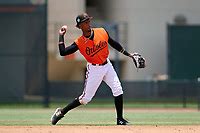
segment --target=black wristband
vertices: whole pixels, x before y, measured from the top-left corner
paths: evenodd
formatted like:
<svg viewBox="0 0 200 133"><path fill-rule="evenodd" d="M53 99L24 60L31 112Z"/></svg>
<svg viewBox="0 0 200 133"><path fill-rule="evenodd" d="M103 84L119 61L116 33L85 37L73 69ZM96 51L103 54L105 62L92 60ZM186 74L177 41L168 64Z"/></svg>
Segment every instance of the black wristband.
<svg viewBox="0 0 200 133"><path fill-rule="evenodd" d="M64 43L64 35L59 35L59 43L62 42Z"/></svg>
<svg viewBox="0 0 200 133"><path fill-rule="evenodd" d="M127 56L131 56L130 55L123 47L120 52Z"/></svg>
<svg viewBox="0 0 200 133"><path fill-rule="evenodd" d="M129 56L131 55L125 50L123 53L124 55Z"/></svg>

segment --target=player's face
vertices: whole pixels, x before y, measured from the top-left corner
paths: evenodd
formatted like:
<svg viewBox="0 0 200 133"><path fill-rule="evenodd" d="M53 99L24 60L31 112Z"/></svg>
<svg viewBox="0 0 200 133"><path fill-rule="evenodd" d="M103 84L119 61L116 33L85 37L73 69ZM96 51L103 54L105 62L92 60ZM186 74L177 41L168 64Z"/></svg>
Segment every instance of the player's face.
<svg viewBox="0 0 200 133"><path fill-rule="evenodd" d="M79 25L79 28L84 32L90 32L91 30L90 20L91 19L87 20Z"/></svg>

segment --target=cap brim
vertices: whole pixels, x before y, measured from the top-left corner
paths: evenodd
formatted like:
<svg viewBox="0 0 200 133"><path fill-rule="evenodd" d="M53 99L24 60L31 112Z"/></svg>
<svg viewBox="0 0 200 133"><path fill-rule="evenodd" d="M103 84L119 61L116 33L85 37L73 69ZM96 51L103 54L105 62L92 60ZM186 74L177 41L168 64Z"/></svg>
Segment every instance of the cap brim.
<svg viewBox="0 0 200 133"><path fill-rule="evenodd" d="M88 20L90 20L94 17L89 17L84 19L79 23L79 24L84 22Z"/></svg>

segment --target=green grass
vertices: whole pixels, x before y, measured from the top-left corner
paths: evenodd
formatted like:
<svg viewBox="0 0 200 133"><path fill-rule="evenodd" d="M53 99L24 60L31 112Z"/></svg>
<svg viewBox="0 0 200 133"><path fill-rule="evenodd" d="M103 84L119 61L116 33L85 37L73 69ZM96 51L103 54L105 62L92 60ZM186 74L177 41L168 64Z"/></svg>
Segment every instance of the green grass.
<svg viewBox="0 0 200 133"><path fill-rule="evenodd" d="M126 111L126 108L147 108L145 109L154 108L182 108L183 106L182 101L163 101L159 102L151 101L140 101L124 100L125 113L125 117L130 121L132 125L200 125L200 112L166 112L154 112L156 111L144 112ZM9 126L17 125L21 126L46 125L50 125L50 118L56 107L63 107L72 100L68 100L64 101L51 102L50 108L41 108L44 106L39 102L34 102L28 101L30 102L10 103L0 103L0 126L4 125ZM79 108L69 112L59 123L59 125L116 125L114 106L113 100L93 100L90 104L80 107ZM197 102L187 102L187 108L197 109ZM101 110L97 110L93 111L93 108L97 108ZM112 108L112 110L107 110L108 108Z"/></svg>
<svg viewBox="0 0 200 133"><path fill-rule="evenodd" d="M125 118L126 118L130 121L132 125L200 125L200 112L152 112L154 111L146 112L137 112L127 111L127 113L125 109ZM16 125L23 126L46 125L51 125L50 122L50 118L55 109L51 108L49 109L39 108L32 108L34 109L28 108L1 108L0 111L0 126L6 125L7 126L12 126ZM102 109L98 110L94 110L89 108L86 108L82 107L84 108L79 108L67 113L65 117L57 124L62 125L114 125L116 124L115 115L115 111L113 110L106 110Z"/></svg>
<svg viewBox="0 0 200 133"><path fill-rule="evenodd" d="M169 102L163 103L157 102L124 102L124 107L131 108L182 108L183 106L183 104L179 102ZM22 102L20 103L1 103L0 105L0 109L3 108L42 108L43 106L44 105L40 102ZM114 103L112 102L92 102L85 106L88 108L112 108L114 107ZM70 101L63 102L63 101L61 102L51 102L50 104L50 108L54 108L60 106L62 107L69 103ZM187 103L187 108L197 108L197 103Z"/></svg>
<svg viewBox="0 0 200 133"><path fill-rule="evenodd" d="M124 107L129 108L183 108L183 105L182 101L164 101L154 102L156 101L140 101L128 100L124 100ZM87 108L114 108L114 104L113 100L98 100L94 99L92 102L86 105ZM65 105L71 101L69 100L65 102L51 102L50 107L52 107L54 108L58 106L62 106L60 107L67 106ZM197 109L198 106L196 102L188 102L186 105L187 108L193 108Z"/></svg>
<svg viewBox="0 0 200 133"><path fill-rule="evenodd" d="M183 107L183 103L181 99L124 99L124 106L128 108L181 108ZM3 108L41 108L43 107L42 100L36 101L35 99L34 101L26 100L26 101L15 103L0 103L0 109ZM113 99L95 99L95 98L85 107L90 108L112 108L114 107L114 103ZM66 99L68 100L61 99L61 100L54 101L56 100L51 100L50 107L50 108L54 108L60 106L62 107L65 106L74 99ZM189 99L188 98L186 107L189 108L197 108L197 101L193 99Z"/></svg>

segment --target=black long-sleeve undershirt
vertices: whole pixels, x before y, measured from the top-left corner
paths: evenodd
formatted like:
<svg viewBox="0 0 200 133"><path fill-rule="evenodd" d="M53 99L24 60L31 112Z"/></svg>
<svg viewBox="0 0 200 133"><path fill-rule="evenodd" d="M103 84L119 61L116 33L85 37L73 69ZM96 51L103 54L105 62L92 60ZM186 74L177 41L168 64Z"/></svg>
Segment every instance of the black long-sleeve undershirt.
<svg viewBox="0 0 200 133"><path fill-rule="evenodd" d="M75 42L69 46L67 47L65 47L64 41L64 37L65 36L61 35L59 37L59 47L60 55L63 56L71 54L77 51L78 49L78 47L76 43ZM124 55L129 56L130 54L126 51L124 49L119 43L114 40L109 36L108 41L108 42L110 45L112 47L118 51L123 53ZM94 35L89 39L93 40Z"/></svg>
<svg viewBox="0 0 200 133"><path fill-rule="evenodd" d="M118 42L114 40L110 37L108 39L108 43L111 44L109 45L118 51L120 52L123 48Z"/></svg>
<svg viewBox="0 0 200 133"><path fill-rule="evenodd" d="M74 43L67 47L66 48L64 43L60 44L59 43L59 47L60 55L63 56L69 55L77 51L78 49L78 47L75 42Z"/></svg>
<svg viewBox="0 0 200 133"><path fill-rule="evenodd" d="M108 42L110 45L112 47L118 51L123 53L124 55L129 56L131 55L126 51L124 49L118 42L114 40L110 37L109 36Z"/></svg>

